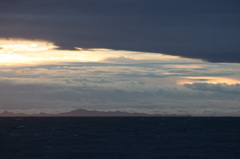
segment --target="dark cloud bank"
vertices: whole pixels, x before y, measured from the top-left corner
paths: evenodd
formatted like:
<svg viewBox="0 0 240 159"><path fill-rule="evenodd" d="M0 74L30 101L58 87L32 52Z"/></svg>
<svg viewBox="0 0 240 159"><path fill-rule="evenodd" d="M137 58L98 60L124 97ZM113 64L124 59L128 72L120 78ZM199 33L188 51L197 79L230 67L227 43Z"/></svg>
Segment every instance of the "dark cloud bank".
<svg viewBox="0 0 240 159"><path fill-rule="evenodd" d="M187 0L121 0L117 1L107 0L41 0L23 0L19 1L15 0L0 0L0 37L12 37L34 39L40 39L53 41L63 49L74 49L74 47L93 48L105 48L153 52L184 56L184 57L199 58L210 61L217 62L240 62L240 0L203 0L199 1Z"/></svg>

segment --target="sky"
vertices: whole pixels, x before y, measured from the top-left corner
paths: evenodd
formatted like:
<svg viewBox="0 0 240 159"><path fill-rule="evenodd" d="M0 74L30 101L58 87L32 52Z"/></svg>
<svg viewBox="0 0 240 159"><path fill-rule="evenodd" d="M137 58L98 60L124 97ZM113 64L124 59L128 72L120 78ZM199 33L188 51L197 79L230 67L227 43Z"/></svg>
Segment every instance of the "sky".
<svg viewBox="0 0 240 159"><path fill-rule="evenodd" d="M203 0L199 1L181 0L122 0L116 1L104 0L100 1L94 0L39 0L0 0L0 111L7 111L31 113L44 112L58 113L81 108L92 110L139 112L150 113L202 116L240 116L240 4L239 0Z"/></svg>

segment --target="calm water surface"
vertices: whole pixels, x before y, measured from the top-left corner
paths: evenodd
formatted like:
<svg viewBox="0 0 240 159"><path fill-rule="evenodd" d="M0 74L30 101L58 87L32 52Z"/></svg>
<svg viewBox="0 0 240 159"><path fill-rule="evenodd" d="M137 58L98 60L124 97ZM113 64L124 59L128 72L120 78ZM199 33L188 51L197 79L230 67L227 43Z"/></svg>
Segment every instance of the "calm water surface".
<svg viewBox="0 0 240 159"><path fill-rule="evenodd" d="M0 158L11 159L51 159L49 158L63 159L68 158L75 159L175 159L179 158L184 159L207 159L211 158L222 159L236 159L240 158L240 118L223 118L219 117L215 118L181 117L105 117L67 117L63 118L59 117L48 117L40 118L36 117L22 118L10 117L12 118L0 118Z"/></svg>

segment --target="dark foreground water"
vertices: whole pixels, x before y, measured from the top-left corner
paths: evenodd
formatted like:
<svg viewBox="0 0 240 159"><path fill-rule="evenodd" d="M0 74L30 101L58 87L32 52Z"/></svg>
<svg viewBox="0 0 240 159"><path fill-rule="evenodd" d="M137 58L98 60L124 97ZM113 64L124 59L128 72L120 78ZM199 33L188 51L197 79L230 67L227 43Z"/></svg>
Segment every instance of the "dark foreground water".
<svg viewBox="0 0 240 159"><path fill-rule="evenodd" d="M52 158L61 159L176 159L180 158L185 159L240 159L240 118L210 118L172 117L129 117L119 118L105 117L107 118L99 117L81 117L77 118L0 118L0 159L48 159Z"/></svg>

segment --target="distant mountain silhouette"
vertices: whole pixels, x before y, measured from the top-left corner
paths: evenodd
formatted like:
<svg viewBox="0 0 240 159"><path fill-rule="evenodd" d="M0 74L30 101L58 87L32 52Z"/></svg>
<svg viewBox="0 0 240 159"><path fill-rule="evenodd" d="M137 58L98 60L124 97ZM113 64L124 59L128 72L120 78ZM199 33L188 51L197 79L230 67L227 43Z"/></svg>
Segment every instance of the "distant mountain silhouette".
<svg viewBox="0 0 240 159"><path fill-rule="evenodd" d="M137 116L151 116L150 114L140 113L132 113L117 111L110 111L106 112L102 111L98 111L82 109L79 109L68 112L61 113L55 114L44 113L34 114L16 113L5 111L1 113L0 112L0 117L26 117L30 116L43 117L79 117L109 117L114 116L118 117Z"/></svg>
<svg viewBox="0 0 240 159"><path fill-rule="evenodd" d="M126 112L116 111L111 112L111 111L106 112L102 111L97 111L82 109L76 109L78 110L74 110L70 112L63 113L59 113L58 116L149 116L149 114L141 113L130 113Z"/></svg>
<svg viewBox="0 0 240 159"><path fill-rule="evenodd" d="M19 116L19 117L22 116L27 116L27 114L23 113L14 113L6 111L5 111L1 113L0 112L0 117L6 117Z"/></svg>

